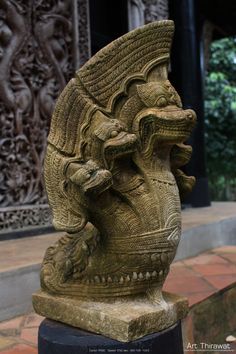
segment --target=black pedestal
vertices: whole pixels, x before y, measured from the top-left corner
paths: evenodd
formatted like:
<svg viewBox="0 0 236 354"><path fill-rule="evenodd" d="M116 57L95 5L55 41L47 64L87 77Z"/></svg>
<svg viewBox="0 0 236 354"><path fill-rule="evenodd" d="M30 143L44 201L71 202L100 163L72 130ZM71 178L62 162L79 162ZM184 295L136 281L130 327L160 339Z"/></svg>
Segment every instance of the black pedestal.
<svg viewBox="0 0 236 354"><path fill-rule="evenodd" d="M163 331L154 334L148 335L140 339L127 343L120 342L109 338L72 327L50 320L45 319L41 324L39 328L39 350L38 354L79 354L102 353L106 354L110 353L131 354L142 353L155 354L183 354L182 336L181 329L181 323L179 322L173 326Z"/></svg>

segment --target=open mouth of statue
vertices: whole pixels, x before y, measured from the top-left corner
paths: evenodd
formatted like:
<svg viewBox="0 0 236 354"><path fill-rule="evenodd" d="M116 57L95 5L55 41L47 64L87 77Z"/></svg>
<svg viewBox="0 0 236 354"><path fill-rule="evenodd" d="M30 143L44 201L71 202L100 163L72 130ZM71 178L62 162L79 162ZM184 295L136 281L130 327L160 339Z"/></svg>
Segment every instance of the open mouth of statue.
<svg viewBox="0 0 236 354"><path fill-rule="evenodd" d="M138 120L138 126L141 142L145 150L145 146L149 145L150 141L154 140L168 144L174 144L184 142L190 135L194 126L196 121L196 117L195 113L191 110L167 110L147 109L140 114L136 119L136 126Z"/></svg>
<svg viewBox="0 0 236 354"><path fill-rule="evenodd" d="M110 187L112 184L112 176L110 172L106 170L98 170L94 172L94 173L89 180L89 181L84 184L84 192L87 194L96 194L96 195L100 194Z"/></svg>
<svg viewBox="0 0 236 354"><path fill-rule="evenodd" d="M136 151L137 138L135 134L130 134L126 132L122 131L117 136L117 137L107 140L104 144L104 156L110 168L110 165L114 159L121 157L125 155L130 154Z"/></svg>

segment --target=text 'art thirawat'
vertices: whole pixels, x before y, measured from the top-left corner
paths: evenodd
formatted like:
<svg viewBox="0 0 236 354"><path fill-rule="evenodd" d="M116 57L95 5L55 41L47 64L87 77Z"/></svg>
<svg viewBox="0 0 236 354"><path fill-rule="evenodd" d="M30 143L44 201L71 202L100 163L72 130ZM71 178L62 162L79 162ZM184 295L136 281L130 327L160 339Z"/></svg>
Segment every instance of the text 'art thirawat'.
<svg viewBox="0 0 236 354"><path fill-rule="evenodd" d="M52 118L45 163L45 179L49 202L52 209L55 229L67 232L55 244L47 249L41 269L41 291L33 295L33 302L36 312L46 317L123 341L133 340L168 327L186 315L187 301L177 295L162 293L162 287L168 273L170 264L174 258L181 234L181 211L180 198L192 189L195 178L186 176L179 168L189 161L192 148L184 143L190 135L196 120L195 113L191 109L183 110L180 98L168 79L168 70L171 42L174 30L173 21L159 21L134 30L119 38L98 52L79 70L60 95Z"/></svg>

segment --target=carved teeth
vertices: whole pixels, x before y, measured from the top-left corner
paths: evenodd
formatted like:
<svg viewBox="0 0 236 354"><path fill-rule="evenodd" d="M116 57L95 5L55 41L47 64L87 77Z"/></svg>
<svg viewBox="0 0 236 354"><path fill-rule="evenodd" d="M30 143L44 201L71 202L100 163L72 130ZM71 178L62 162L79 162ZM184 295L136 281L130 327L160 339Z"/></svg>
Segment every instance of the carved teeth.
<svg viewBox="0 0 236 354"><path fill-rule="evenodd" d="M66 269L70 270L72 266L72 262L68 259L67 258L65 265Z"/></svg>
<svg viewBox="0 0 236 354"><path fill-rule="evenodd" d="M168 258L167 254L163 253L162 255L161 253L161 259L162 263L165 263L163 264L167 263L168 259Z"/></svg>
<svg viewBox="0 0 236 354"><path fill-rule="evenodd" d="M82 248L84 251L88 251L89 249L86 243L84 242L83 241L81 248L82 246Z"/></svg>
<svg viewBox="0 0 236 354"><path fill-rule="evenodd" d="M78 272L78 268L77 270L76 266L73 270L73 274Z"/></svg>
<svg viewBox="0 0 236 354"><path fill-rule="evenodd" d="M123 284L124 283L124 279L122 275L119 282L119 283Z"/></svg>
<svg viewBox="0 0 236 354"><path fill-rule="evenodd" d="M144 278L142 273L140 272L138 276L138 278L142 280Z"/></svg>
<svg viewBox="0 0 236 354"><path fill-rule="evenodd" d="M127 275L125 280L126 280L128 283L131 279L129 275Z"/></svg>
<svg viewBox="0 0 236 354"><path fill-rule="evenodd" d="M96 276L94 277L95 283L100 283L100 277L99 276Z"/></svg>
<svg viewBox="0 0 236 354"><path fill-rule="evenodd" d="M155 271L152 272L152 277L156 277L157 276L157 272Z"/></svg>
<svg viewBox="0 0 236 354"><path fill-rule="evenodd" d="M103 276L101 276L101 277L97 275L93 277L95 278L90 279L86 279L84 282L88 285L89 284L97 283L96 284L102 283L100 282L104 283L108 282L109 283L116 282L122 284L125 282L130 282L131 280L131 276L129 275L125 276L122 276L119 278L115 275L113 278L110 276L107 277L107 279ZM132 276L132 280L141 280L145 279L148 280L151 278L155 278L158 276L162 277L165 273L163 270L158 271L160 272L155 271L151 272L146 272L144 276L142 272L141 272L137 274L137 272L133 272Z"/></svg>
<svg viewBox="0 0 236 354"><path fill-rule="evenodd" d="M80 275L75 273L74 275L73 273L73 279L79 279Z"/></svg>
<svg viewBox="0 0 236 354"><path fill-rule="evenodd" d="M151 260L154 261L155 261L159 258L157 254L152 254L151 256Z"/></svg>

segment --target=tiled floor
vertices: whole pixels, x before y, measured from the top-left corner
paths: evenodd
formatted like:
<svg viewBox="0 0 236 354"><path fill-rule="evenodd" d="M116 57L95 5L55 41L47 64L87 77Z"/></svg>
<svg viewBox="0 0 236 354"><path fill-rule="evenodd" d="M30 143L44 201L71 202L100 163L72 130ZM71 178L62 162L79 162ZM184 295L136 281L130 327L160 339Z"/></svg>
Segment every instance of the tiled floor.
<svg viewBox="0 0 236 354"><path fill-rule="evenodd" d="M18 317L11 320L0 323L0 350L1 354L17 354L15 353L24 354L37 354L37 337L38 327L41 322L43 318L41 316L34 314L29 314L24 316Z"/></svg>
<svg viewBox="0 0 236 354"><path fill-rule="evenodd" d="M171 267L171 270L164 286L164 290L181 294L187 297L191 306L208 297L219 290L228 286L236 282L236 246L224 246L226 247L217 248L194 257L173 263Z"/></svg>
<svg viewBox="0 0 236 354"><path fill-rule="evenodd" d="M198 256L174 263L171 267L170 273L165 284L164 290L181 294L186 296L189 300L191 306L195 305L220 289L222 289L236 282L236 246L225 246L202 254ZM43 318L35 314L30 314L0 323L0 354L37 354L37 335L38 327Z"/></svg>

